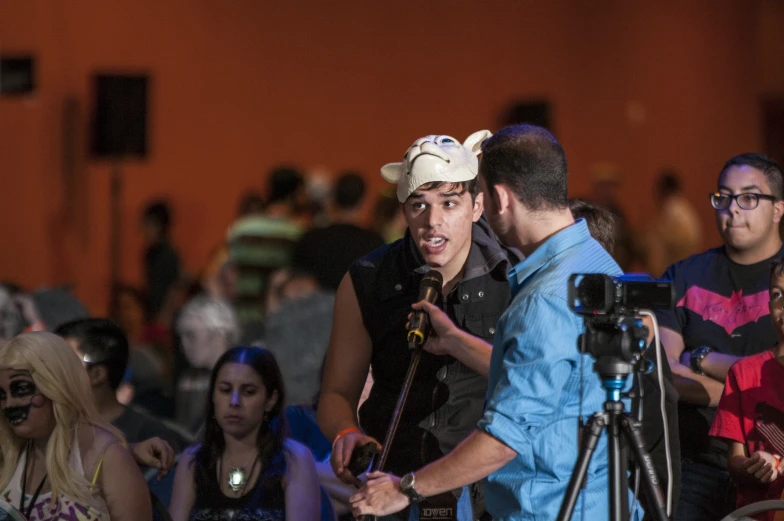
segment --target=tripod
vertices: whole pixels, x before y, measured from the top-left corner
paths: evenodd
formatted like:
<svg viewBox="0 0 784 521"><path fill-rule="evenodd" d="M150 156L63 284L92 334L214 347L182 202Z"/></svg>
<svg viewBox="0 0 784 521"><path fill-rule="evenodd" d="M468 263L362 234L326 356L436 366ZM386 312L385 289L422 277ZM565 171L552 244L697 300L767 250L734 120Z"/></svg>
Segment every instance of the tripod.
<svg viewBox="0 0 784 521"><path fill-rule="evenodd" d="M582 432L582 441L576 464L572 473L557 519L559 521L570 521L578 496L585 480L589 464L603 430L607 427L608 443L609 490L610 521L625 521L629 518L628 497L628 483L624 456L621 446L621 436L631 448L637 466L642 469L641 475L648 497L653 516L658 521L667 521L667 516L657 476L650 457L647 453L640 429L640 423L624 413L624 405L621 399L621 393L633 368L631 364L618 357L606 356L598 359L593 368L598 373L607 395L603 412L597 412L590 418Z"/></svg>

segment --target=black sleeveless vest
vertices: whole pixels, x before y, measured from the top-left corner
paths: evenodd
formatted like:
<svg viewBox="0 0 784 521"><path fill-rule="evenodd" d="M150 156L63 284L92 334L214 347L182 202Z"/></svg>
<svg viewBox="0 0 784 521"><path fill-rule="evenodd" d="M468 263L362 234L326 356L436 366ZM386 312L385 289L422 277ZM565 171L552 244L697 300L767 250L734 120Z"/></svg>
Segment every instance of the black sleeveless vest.
<svg viewBox="0 0 784 521"><path fill-rule="evenodd" d="M368 434L383 443L411 358L406 342L406 321L412 305L418 298L420 280L428 269L408 232L403 239L373 252L354 263L349 269L365 327L372 341L372 356L371 363L374 383L368 399L360 409L360 425ZM487 380L451 356L437 356L424 351L384 470L401 476L439 458L450 451L472 431L483 414ZM501 247L483 222L473 225L471 249L465 265L463 279L449 295L444 296L440 306L460 328L491 343L497 321L508 305L510 292L506 275L511 266L519 260L519 253Z"/></svg>

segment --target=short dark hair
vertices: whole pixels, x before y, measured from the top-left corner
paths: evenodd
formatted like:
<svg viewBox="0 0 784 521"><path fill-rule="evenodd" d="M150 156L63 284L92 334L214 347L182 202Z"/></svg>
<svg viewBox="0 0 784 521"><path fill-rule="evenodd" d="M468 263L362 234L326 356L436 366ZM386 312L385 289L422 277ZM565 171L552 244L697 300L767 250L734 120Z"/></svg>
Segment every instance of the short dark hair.
<svg viewBox="0 0 784 521"><path fill-rule="evenodd" d="M771 280L776 277L784 276L784 257L775 257L771 262L771 271L770 276Z"/></svg>
<svg viewBox="0 0 784 521"><path fill-rule="evenodd" d="M102 318L86 318L67 323L57 328L55 333L63 338L71 338L77 340L79 350L90 360L88 364L105 366L110 387L115 390L119 387L125 373L129 357L129 343L122 329L111 320Z"/></svg>
<svg viewBox="0 0 784 521"><path fill-rule="evenodd" d="M346 210L354 209L360 205L364 197L366 190L366 184L362 176L355 172L347 172L339 177L334 185L333 199L338 208Z"/></svg>
<svg viewBox="0 0 784 521"><path fill-rule="evenodd" d="M269 179L269 185L268 204L290 200L295 193L304 185L304 177L298 170L292 167L277 167L271 173Z"/></svg>
<svg viewBox="0 0 784 521"><path fill-rule="evenodd" d="M143 212L143 219L156 225L164 233L168 233L171 223L171 214L169 206L166 201L159 200L148 203Z"/></svg>
<svg viewBox="0 0 784 521"><path fill-rule="evenodd" d="M589 202L582 199L569 199L569 207L574 218L577 219L581 218L585 219L588 228L591 235L608 253L612 254L615 246L616 227L617 219L615 215L607 209L603 207Z"/></svg>
<svg viewBox="0 0 784 521"><path fill-rule="evenodd" d="M467 191L471 196L473 202L474 201L478 192L478 184L476 178L473 179L466 181L457 182L435 181L426 183L418 187L417 190L428 191L436 189L447 183L449 191L456 191L461 195Z"/></svg>
<svg viewBox="0 0 784 521"><path fill-rule="evenodd" d="M719 178L730 168L736 166L748 166L762 172L765 176L773 196L778 200L784 199L784 181L781 168L775 160L763 154L755 153L744 153L733 157L726 162L719 174Z"/></svg>
<svg viewBox="0 0 784 521"><path fill-rule="evenodd" d="M504 128L482 143L482 157L480 163L480 171L489 189L496 184L505 184L513 191L519 201L531 210L554 209L565 209L568 205L567 185L568 179L567 162L563 148L554 136L544 128L527 124L521 124Z"/></svg>

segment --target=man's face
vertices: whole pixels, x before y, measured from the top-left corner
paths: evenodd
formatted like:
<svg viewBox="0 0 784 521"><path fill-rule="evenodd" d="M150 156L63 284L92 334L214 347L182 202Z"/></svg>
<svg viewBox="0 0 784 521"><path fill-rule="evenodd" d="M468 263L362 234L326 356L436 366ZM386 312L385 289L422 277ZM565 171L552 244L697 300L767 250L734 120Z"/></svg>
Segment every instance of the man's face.
<svg viewBox="0 0 784 521"><path fill-rule="evenodd" d="M471 246L472 223L478 220L483 210L481 194L473 201L470 193L454 187L449 183L444 183L436 188L427 191L419 189L415 190L403 204L404 215L413 239L417 247L427 264L434 268L461 269L466 259Z"/></svg>
<svg viewBox="0 0 784 521"><path fill-rule="evenodd" d="M784 276L775 276L771 278L771 286L769 292L770 298L769 305L771 321L778 334L779 338L784 338Z"/></svg>
<svg viewBox="0 0 784 521"><path fill-rule="evenodd" d="M784 202L759 199L757 207L751 210L745 210L739 207L735 199L726 210L716 210L716 220L718 229L728 247L741 251L750 251L755 248L764 246L774 237L778 235L778 227ZM718 190L722 194L735 195L743 193L754 193L772 195L770 187L764 174L760 171L747 165L729 167L720 177Z"/></svg>
<svg viewBox="0 0 784 521"><path fill-rule="evenodd" d="M217 360L228 347L223 336L217 332L212 330L198 317L193 314L186 314L180 321L178 331L181 337L183 350L188 362L194 367L211 369Z"/></svg>

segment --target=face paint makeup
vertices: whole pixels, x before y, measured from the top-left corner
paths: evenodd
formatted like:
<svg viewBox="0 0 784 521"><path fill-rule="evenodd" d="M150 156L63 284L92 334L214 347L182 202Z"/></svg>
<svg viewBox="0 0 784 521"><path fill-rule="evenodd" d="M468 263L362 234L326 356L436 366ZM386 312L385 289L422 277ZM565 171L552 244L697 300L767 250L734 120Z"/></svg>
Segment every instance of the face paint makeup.
<svg viewBox="0 0 784 521"><path fill-rule="evenodd" d="M31 407L39 408L43 406L45 401L42 395L37 393L37 389L34 383L30 378L28 374L11 375L12 380L9 386L10 396L15 399L20 399L29 398L26 404L22 405L3 407L2 410L4 415L11 426L17 426L24 422L28 418ZM0 402L7 402L7 395L5 390L0 389Z"/></svg>

